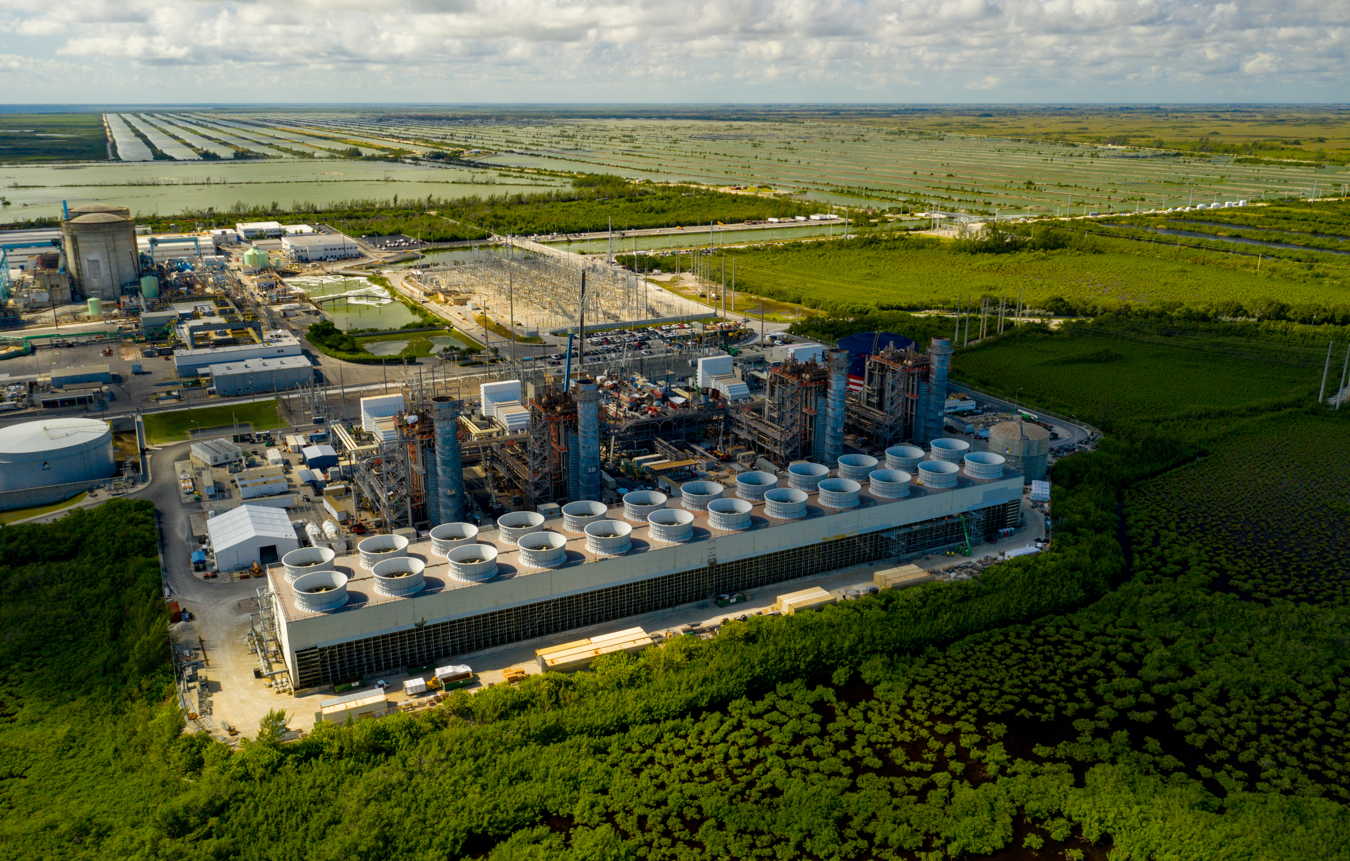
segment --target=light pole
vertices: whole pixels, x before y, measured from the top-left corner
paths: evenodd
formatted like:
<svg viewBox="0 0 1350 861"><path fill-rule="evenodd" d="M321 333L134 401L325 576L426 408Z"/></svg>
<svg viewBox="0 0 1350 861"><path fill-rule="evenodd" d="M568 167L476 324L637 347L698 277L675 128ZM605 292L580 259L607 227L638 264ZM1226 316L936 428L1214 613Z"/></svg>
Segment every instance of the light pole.
<svg viewBox="0 0 1350 861"><path fill-rule="evenodd" d="M197 438L200 438L200 422L196 420L192 420L193 424L197 425L197 435L196 433Z"/></svg>
<svg viewBox="0 0 1350 861"><path fill-rule="evenodd" d="M1018 387L1015 394L1014 399L1014 406L1020 406L1019 400L1020 392L1023 387Z"/></svg>

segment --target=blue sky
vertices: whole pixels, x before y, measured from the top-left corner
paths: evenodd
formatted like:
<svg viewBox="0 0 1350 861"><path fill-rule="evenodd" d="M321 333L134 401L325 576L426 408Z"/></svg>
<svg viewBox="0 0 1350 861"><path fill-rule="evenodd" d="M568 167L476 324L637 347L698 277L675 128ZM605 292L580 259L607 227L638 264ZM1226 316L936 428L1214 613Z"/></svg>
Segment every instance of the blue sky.
<svg viewBox="0 0 1350 861"><path fill-rule="evenodd" d="M1160 0L759 0L679 3L667 0L579 3L557 0L327 0L216 2L193 0L0 0L0 103L125 103L880 102L913 103L1086 102L1346 102L1350 89L1350 2L1344 0L1209 3Z"/></svg>

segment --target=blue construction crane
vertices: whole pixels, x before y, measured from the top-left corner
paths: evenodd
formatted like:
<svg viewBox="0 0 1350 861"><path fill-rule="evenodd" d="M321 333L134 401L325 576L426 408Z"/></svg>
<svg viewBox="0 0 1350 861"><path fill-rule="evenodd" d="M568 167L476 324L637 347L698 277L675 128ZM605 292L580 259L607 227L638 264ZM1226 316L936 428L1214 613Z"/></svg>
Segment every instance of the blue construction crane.
<svg viewBox="0 0 1350 861"><path fill-rule="evenodd" d="M565 363L564 380L563 392L567 393L570 383L570 372L572 357L572 351L574 335L569 333L568 338Z"/></svg>

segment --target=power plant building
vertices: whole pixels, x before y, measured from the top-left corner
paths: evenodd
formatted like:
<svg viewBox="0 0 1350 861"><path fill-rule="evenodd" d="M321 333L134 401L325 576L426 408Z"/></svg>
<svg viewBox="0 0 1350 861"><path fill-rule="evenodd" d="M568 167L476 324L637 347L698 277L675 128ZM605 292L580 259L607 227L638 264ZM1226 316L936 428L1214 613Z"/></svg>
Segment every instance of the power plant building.
<svg viewBox="0 0 1350 861"><path fill-rule="evenodd" d="M302 355L274 358L260 358L234 362L225 362L208 366L202 372L210 374L217 396L233 396L282 391L313 380L313 367L309 359Z"/></svg>
<svg viewBox="0 0 1350 861"><path fill-rule="evenodd" d="M347 259L361 256L360 250L355 241L341 234L327 234L316 233L311 234L287 236L282 238L282 252L298 262L311 262Z"/></svg>
<svg viewBox="0 0 1350 861"><path fill-rule="evenodd" d="M127 207L93 203L71 209L61 227L61 234L69 271L75 283L87 298L115 300L120 296L123 287L140 283L140 260L134 221Z"/></svg>
<svg viewBox="0 0 1350 861"><path fill-rule="evenodd" d="M0 492L20 491L56 485L96 481L113 477L117 473L111 427L106 421L80 418L52 418L0 428Z"/></svg>
<svg viewBox="0 0 1350 861"><path fill-rule="evenodd" d="M263 333L261 343L179 350L174 353L175 370L180 377L198 375L212 365L243 362L254 359L300 356L302 352L299 340L289 332L277 330Z"/></svg>

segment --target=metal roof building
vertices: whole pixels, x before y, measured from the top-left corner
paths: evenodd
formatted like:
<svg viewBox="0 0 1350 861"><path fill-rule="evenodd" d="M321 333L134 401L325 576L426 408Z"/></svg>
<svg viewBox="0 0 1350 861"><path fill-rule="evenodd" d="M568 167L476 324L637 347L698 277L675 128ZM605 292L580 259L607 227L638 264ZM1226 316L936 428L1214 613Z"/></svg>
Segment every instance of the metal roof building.
<svg viewBox="0 0 1350 861"><path fill-rule="evenodd" d="M302 355L271 358L255 358L232 362L225 362L208 366L203 370L211 375L217 395L226 396L249 394L255 392L270 392L283 391L295 385L313 380L313 367L309 359Z"/></svg>
<svg viewBox="0 0 1350 861"><path fill-rule="evenodd" d="M247 567L256 562L270 564L288 552L299 548L299 542L286 510L246 504L228 512L209 518L206 524L218 571L227 571Z"/></svg>

